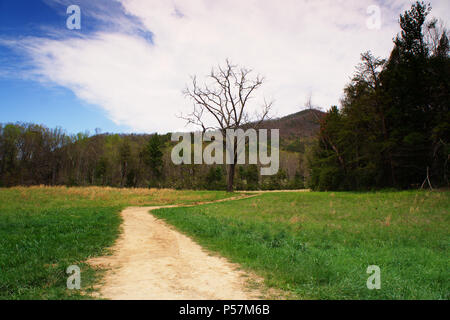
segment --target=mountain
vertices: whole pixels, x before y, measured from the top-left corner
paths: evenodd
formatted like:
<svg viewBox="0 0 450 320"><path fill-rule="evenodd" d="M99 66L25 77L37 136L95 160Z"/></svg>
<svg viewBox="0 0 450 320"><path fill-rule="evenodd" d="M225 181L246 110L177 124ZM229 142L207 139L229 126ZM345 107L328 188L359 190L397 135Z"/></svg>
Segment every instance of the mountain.
<svg viewBox="0 0 450 320"><path fill-rule="evenodd" d="M312 109L302 110L302 111L279 118L268 120L262 124L262 128L267 129L280 129L280 137L283 141L284 139L290 140L298 138L309 138L314 137L317 133L320 127L319 120L326 114L320 110Z"/></svg>
<svg viewBox="0 0 450 320"><path fill-rule="evenodd" d="M326 113L316 109L308 109L282 117L265 121L261 124L261 128L266 129L280 129L280 144L282 149L293 152L298 152L303 153L305 150L305 146L311 143L318 132L320 128L320 120Z"/></svg>
<svg viewBox="0 0 450 320"><path fill-rule="evenodd" d="M280 129L280 145L283 150L293 152L304 153L307 145L311 144L316 136L320 128L320 121L326 113L316 109L308 109L282 117L265 121L261 124L261 128L268 129Z"/></svg>

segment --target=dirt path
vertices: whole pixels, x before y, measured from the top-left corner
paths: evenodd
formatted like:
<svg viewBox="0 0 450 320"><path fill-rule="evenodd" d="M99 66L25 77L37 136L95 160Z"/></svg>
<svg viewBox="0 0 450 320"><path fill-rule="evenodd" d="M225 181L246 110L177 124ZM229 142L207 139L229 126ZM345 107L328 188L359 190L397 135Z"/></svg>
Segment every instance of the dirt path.
<svg viewBox="0 0 450 320"><path fill-rule="evenodd" d="M190 299L200 300L219 299L241 300L261 298L261 292L247 290L246 281L250 278L244 272L237 270L239 266L230 263L224 258L210 255L188 237L180 233L163 221L156 218L148 212L160 208L177 207L175 206L163 206L161 207L134 207L128 208L122 212L123 222L122 226L123 232L113 248L113 255L92 259L88 262L92 265L108 269L104 278L98 287L97 297L109 299L165 300ZM244 198L243 196L216 201L216 202L229 201Z"/></svg>

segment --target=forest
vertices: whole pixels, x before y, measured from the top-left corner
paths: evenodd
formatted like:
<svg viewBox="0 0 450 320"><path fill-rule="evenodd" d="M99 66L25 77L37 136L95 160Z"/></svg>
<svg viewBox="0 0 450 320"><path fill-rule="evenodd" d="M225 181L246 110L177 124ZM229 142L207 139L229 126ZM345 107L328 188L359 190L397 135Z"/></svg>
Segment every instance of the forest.
<svg viewBox="0 0 450 320"><path fill-rule="evenodd" d="M310 186L317 190L358 190L388 188L406 189L424 187L428 188L449 186L450 135L449 90L450 68L448 32L436 18L427 19L432 7L418 1L411 9L400 16L401 33L394 39L394 47L388 59L377 58L369 52L361 54L361 61L351 82L346 86L340 108L333 106L322 120L319 136L310 160L311 175Z"/></svg>
<svg viewBox="0 0 450 320"><path fill-rule="evenodd" d="M50 129L42 125L30 124L7 124L0 127L0 186L5 187L16 186L45 185L136 187L146 187L188 189L211 189L224 190L226 186L226 165L174 165L171 160L171 150L176 143L170 141L171 134L160 135L114 134L95 134L81 133L74 135L68 135L61 129ZM305 144L311 144L311 139L305 138L305 143L287 143L286 150L282 150L280 154L281 168L277 175L263 178L259 176L258 165L241 165L237 170L236 188L249 190L264 189L304 189L305 175L304 161L301 153L296 151L287 151L295 147L303 149Z"/></svg>

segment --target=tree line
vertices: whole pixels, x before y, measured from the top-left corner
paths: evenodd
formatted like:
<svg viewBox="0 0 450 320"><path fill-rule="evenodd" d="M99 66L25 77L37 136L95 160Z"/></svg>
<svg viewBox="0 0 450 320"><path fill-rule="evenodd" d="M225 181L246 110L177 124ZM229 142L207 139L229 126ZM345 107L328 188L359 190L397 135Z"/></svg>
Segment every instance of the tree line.
<svg viewBox="0 0 450 320"><path fill-rule="evenodd" d="M448 33L436 19L427 19L432 7L421 2L417 2L399 18L401 32L394 40L394 47L388 59L381 59L368 52L361 55L361 62L357 68L353 79L345 88L340 108L333 106L322 120L318 140L310 156L309 164L311 172L310 186L318 190L352 190L393 187L400 188L449 186L450 134L450 105L449 84L450 74L449 41Z"/></svg>
<svg viewBox="0 0 450 320"><path fill-rule="evenodd" d="M52 129L36 124L0 124L0 187L39 185L96 186L174 188L181 189L204 189L227 190L227 165L174 165L171 160L171 151L175 143L170 141L171 134L160 135L116 134L95 134L81 133L74 135L67 135L63 129ZM281 151L280 170L276 176L262 178L259 174L259 165L239 165L233 187L242 190L271 189L299 189L304 187L305 179L305 165L300 154L286 151Z"/></svg>

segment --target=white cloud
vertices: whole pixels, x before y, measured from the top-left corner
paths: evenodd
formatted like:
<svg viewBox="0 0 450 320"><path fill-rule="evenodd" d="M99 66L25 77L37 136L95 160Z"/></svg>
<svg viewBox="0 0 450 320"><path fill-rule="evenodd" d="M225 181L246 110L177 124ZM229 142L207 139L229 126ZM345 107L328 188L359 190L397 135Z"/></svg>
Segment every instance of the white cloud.
<svg viewBox="0 0 450 320"><path fill-rule="evenodd" d="M367 7L377 3L370 0L348 1L324 0L320 1L298 0L271 1L267 0L235 0L219 1L197 0L120 0L126 13L138 17L144 28L154 33L153 45L135 33L103 30L89 37L59 40L38 38L27 38L19 44L31 57L35 72L41 79L69 88L81 99L98 105L106 111L112 120L140 132L169 131L183 128L184 122L174 116L182 111L187 113L191 108L191 103L180 94L192 74L206 75L211 67L229 58L235 63L250 67L267 78L267 82L260 92L260 102L263 97L275 99L276 114L280 116L300 110L307 96L312 92L314 103L324 108L338 103L343 88L350 78L362 52L372 50L376 55L387 56L392 48L392 39L398 31L397 21L398 15L410 6L411 1L392 0L385 5L379 3L382 11L382 25L380 30L369 30L366 25ZM434 14L448 20L449 1L434 1Z"/></svg>

